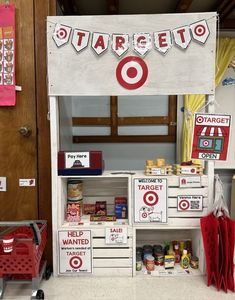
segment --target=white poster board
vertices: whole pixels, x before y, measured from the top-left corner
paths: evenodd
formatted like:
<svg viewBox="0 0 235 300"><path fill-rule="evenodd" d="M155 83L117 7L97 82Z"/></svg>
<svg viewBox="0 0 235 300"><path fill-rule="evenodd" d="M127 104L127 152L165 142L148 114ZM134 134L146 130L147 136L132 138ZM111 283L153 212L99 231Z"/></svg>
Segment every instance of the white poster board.
<svg viewBox="0 0 235 300"><path fill-rule="evenodd" d="M59 274L84 273L92 273L92 258L91 235L91 230L63 230L58 232L59 250Z"/></svg>
<svg viewBox="0 0 235 300"><path fill-rule="evenodd" d="M167 223L167 178L154 178L134 178L134 218L135 222L140 223L153 223L151 222L160 223Z"/></svg>
<svg viewBox="0 0 235 300"><path fill-rule="evenodd" d="M49 96L96 95L152 95L213 94L215 88L214 84L216 43L216 12L206 13L170 14L91 16L56 16L47 18L48 80ZM120 85L121 80L125 82L125 86ZM120 47L116 48L124 40Z"/></svg>

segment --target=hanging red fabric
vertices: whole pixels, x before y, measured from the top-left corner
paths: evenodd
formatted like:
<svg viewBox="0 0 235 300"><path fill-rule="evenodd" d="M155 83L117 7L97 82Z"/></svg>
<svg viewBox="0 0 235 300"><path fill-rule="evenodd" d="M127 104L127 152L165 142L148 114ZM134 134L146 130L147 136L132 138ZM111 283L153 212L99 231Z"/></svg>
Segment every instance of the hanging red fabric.
<svg viewBox="0 0 235 300"><path fill-rule="evenodd" d="M15 48L16 50L15 43L15 8L14 4L5 4L0 6L0 106L14 106L16 103L15 78Z"/></svg>

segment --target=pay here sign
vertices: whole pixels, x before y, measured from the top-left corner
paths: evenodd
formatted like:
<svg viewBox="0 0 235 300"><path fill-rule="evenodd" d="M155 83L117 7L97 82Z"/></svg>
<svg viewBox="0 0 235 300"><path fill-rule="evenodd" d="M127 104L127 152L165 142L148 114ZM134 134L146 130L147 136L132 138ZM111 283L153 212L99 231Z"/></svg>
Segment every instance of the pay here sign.
<svg viewBox="0 0 235 300"><path fill-rule="evenodd" d="M157 223L167 223L167 178L134 178L134 201L135 217L134 215L135 222L144 223L156 222Z"/></svg>

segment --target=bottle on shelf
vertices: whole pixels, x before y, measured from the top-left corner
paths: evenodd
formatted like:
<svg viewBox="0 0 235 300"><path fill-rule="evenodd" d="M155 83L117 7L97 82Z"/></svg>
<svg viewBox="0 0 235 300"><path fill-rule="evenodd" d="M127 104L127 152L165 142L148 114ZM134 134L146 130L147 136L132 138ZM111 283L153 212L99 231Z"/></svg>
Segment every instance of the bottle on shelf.
<svg viewBox="0 0 235 300"><path fill-rule="evenodd" d="M187 254L187 250L185 248L183 251L183 254L181 258L181 266L183 269L187 269L189 268L190 260Z"/></svg>
<svg viewBox="0 0 235 300"><path fill-rule="evenodd" d="M175 263L180 263L181 258L180 254L179 245L177 244L176 243L174 248L175 256Z"/></svg>

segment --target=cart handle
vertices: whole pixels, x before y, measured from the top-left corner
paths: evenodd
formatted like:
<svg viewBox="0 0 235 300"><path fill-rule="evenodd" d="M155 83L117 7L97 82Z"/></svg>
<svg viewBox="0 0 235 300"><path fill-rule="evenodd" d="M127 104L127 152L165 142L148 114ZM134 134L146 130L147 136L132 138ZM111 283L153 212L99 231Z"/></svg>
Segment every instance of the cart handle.
<svg viewBox="0 0 235 300"><path fill-rule="evenodd" d="M28 226L32 228L34 236L35 243L36 245L40 245L41 241L41 232L37 224L45 224L48 222L45 220L26 220L24 221L12 221L0 222L0 227L8 226L9 227L13 227Z"/></svg>

